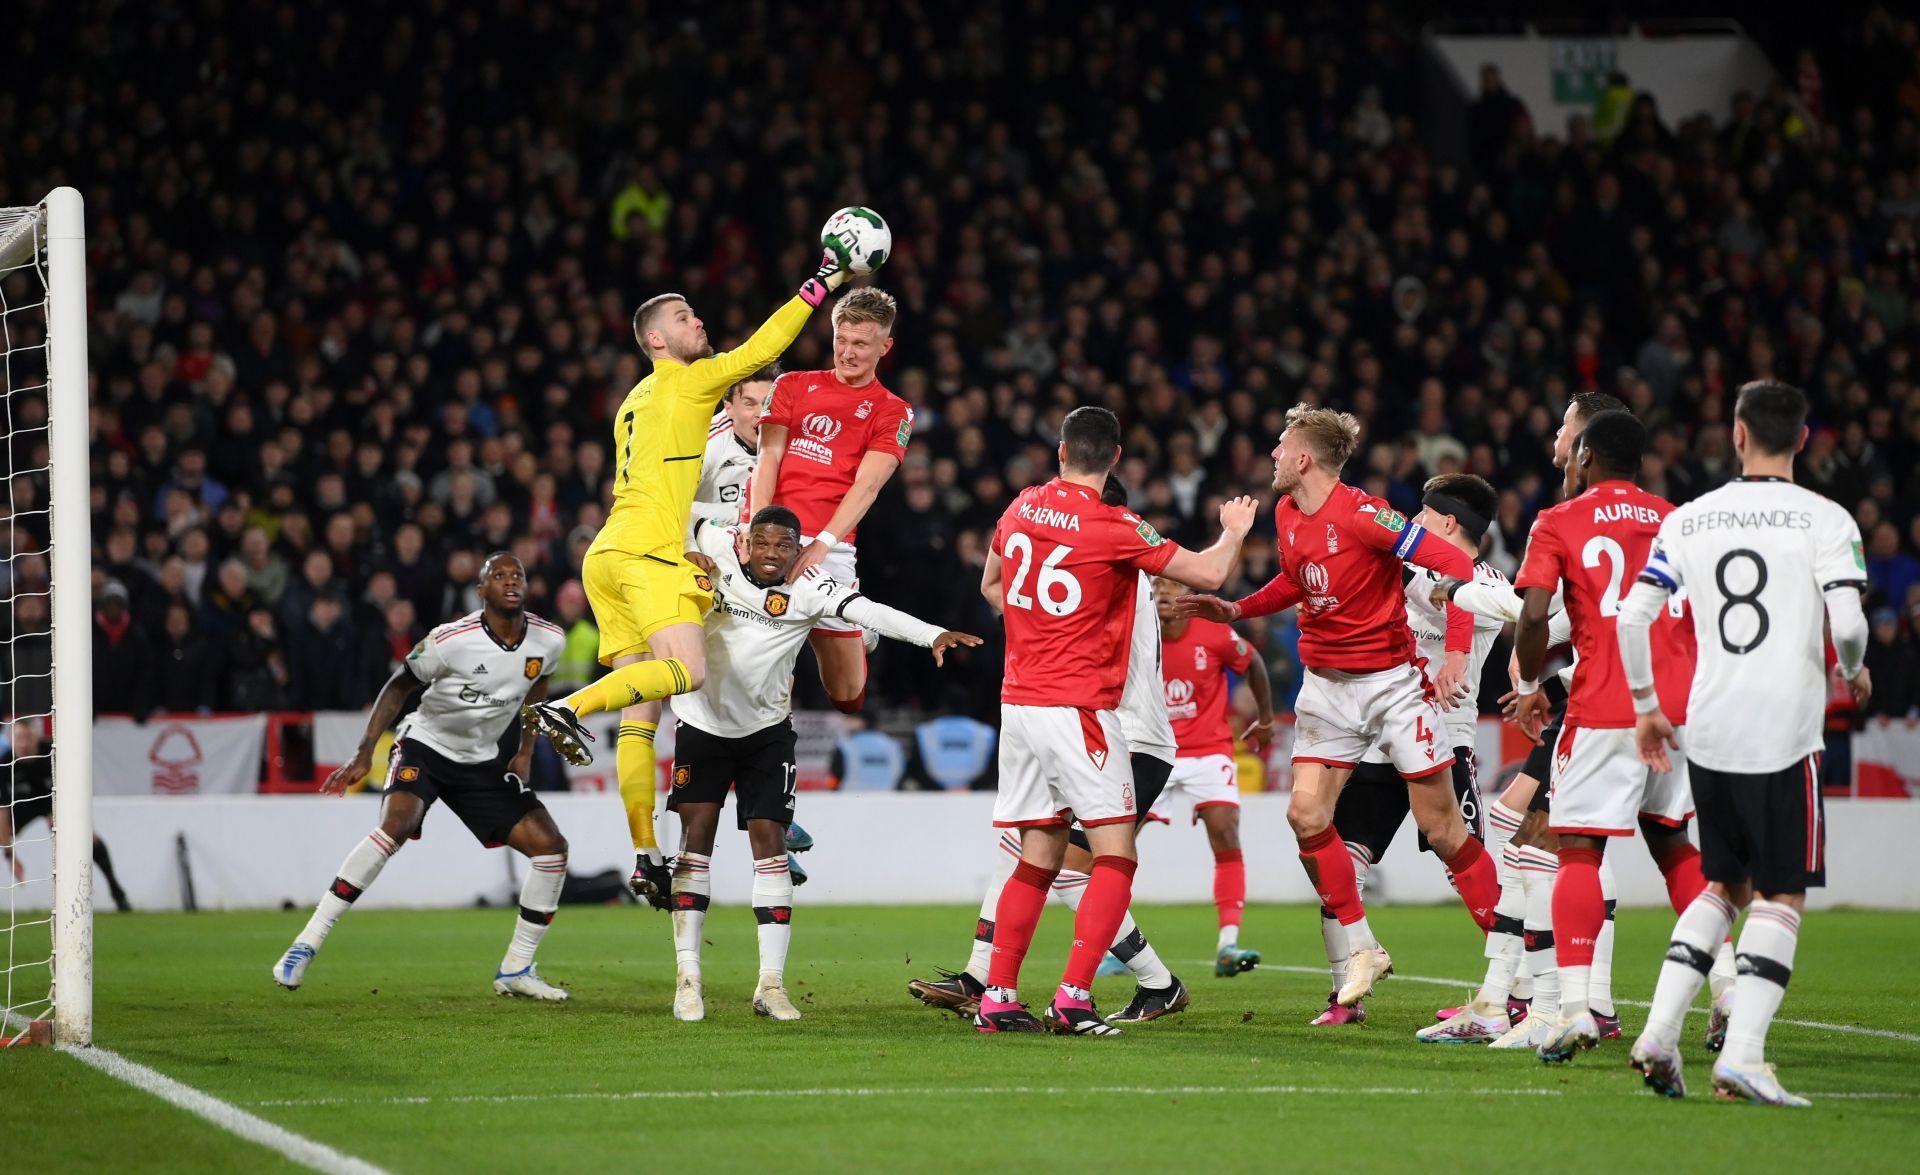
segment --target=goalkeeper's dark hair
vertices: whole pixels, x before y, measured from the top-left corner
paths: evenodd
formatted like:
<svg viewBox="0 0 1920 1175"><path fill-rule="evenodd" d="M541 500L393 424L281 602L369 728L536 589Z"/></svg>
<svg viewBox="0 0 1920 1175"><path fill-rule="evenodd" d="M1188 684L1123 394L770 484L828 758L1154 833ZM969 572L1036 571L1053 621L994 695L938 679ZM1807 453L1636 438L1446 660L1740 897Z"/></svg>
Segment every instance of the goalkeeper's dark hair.
<svg viewBox="0 0 1920 1175"><path fill-rule="evenodd" d="M665 306L674 302L686 302L685 296L674 291L657 295L646 300L636 309L633 320L633 330L636 341L643 350L647 349L645 335L651 329L655 316Z"/></svg>
<svg viewBox="0 0 1920 1175"><path fill-rule="evenodd" d="M723 402L730 402L742 386L754 383L771 382L778 379L783 373L779 360L775 361L743 377L730 387L723 397Z"/></svg>
<svg viewBox="0 0 1920 1175"><path fill-rule="evenodd" d="M1739 388L1735 409L1736 420L1745 426L1751 442L1768 456L1789 455L1797 451L1801 443L1809 406L1807 396L1796 387L1776 381L1752 381Z"/></svg>
<svg viewBox="0 0 1920 1175"><path fill-rule="evenodd" d="M1083 406L1066 415L1061 428L1061 443L1064 449L1063 471L1078 473L1107 473L1115 462L1121 434L1117 417L1109 410L1096 406Z"/></svg>
<svg viewBox="0 0 1920 1175"><path fill-rule="evenodd" d="M1110 473L1103 487L1101 498L1104 505L1126 509L1129 505L1129 496L1126 486L1117 476Z"/></svg>
<svg viewBox="0 0 1920 1175"><path fill-rule="evenodd" d="M1576 417L1583 422L1589 422L1600 413L1610 411L1628 411L1628 405L1617 396L1604 392L1583 392L1575 395L1571 401L1576 409Z"/></svg>
<svg viewBox="0 0 1920 1175"><path fill-rule="evenodd" d="M1588 420L1577 445L1592 454L1592 467L1631 480L1637 475L1646 446L1647 434L1644 425L1629 412L1621 410L1602 411Z"/></svg>
<svg viewBox="0 0 1920 1175"><path fill-rule="evenodd" d="M749 522L749 530L762 525L771 525L791 529L797 538L802 534L801 525L796 514L789 508L778 505L768 505L756 511Z"/></svg>

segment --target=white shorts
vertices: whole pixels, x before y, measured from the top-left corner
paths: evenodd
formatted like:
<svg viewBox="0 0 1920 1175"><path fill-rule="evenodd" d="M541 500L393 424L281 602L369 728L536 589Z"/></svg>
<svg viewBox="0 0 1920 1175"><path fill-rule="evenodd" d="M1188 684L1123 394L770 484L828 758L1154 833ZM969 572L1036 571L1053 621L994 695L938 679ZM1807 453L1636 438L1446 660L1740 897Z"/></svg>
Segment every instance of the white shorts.
<svg viewBox="0 0 1920 1175"><path fill-rule="evenodd" d="M999 753L999 781L994 810L995 827L1065 826L1076 820L1085 827L1133 820L1137 817L1129 752L1115 711L1003 704Z"/></svg>
<svg viewBox="0 0 1920 1175"><path fill-rule="evenodd" d="M1599 836L1633 836L1641 816L1674 828L1681 827L1694 812L1684 751L1670 751L1671 771L1653 772L1638 758L1634 728L1581 728L1563 727L1554 747L1554 763L1549 805L1549 826L1552 832ZM1676 728L1676 737L1684 748L1685 727Z"/></svg>
<svg viewBox="0 0 1920 1175"><path fill-rule="evenodd" d="M820 568L823 573L855 590L859 587L856 559L857 548L842 541L831 549L822 561ZM828 616L815 621L814 631L845 634L849 636L863 635L864 631L859 625L836 616ZM812 537L803 535L801 545L802 551L812 541Z"/></svg>
<svg viewBox="0 0 1920 1175"><path fill-rule="evenodd" d="M1214 755L1176 758L1166 786L1150 810L1149 817L1169 824L1173 793L1178 789L1192 802L1193 821L1198 822L1200 809L1212 806L1240 806L1236 761L1229 755Z"/></svg>
<svg viewBox="0 0 1920 1175"><path fill-rule="evenodd" d="M1404 778L1417 779L1447 767L1453 762L1448 729L1438 705L1428 697L1423 676L1412 664L1369 673L1347 673L1335 670L1307 669L1295 706L1296 720L1292 761L1352 768L1377 747Z"/></svg>

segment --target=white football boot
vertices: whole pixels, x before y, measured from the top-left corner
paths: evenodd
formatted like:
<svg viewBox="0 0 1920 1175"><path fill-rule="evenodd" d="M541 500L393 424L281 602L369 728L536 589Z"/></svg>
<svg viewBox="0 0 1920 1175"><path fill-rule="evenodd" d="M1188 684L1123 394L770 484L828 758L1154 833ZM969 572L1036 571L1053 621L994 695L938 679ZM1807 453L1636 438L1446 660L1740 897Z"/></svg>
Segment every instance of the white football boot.
<svg viewBox="0 0 1920 1175"><path fill-rule="evenodd" d="M1383 948L1377 947L1353 951L1347 961L1345 982L1336 995L1336 1004L1348 1007L1357 1004L1369 994L1379 979L1392 973L1393 967L1391 958Z"/></svg>
<svg viewBox="0 0 1920 1175"><path fill-rule="evenodd" d="M777 1021L796 1021L802 1018L802 1014L791 1001L784 987L782 977L777 975L762 973L752 1000L753 1012Z"/></svg>
<svg viewBox="0 0 1920 1175"><path fill-rule="evenodd" d="M1779 1082L1773 1064L1764 1062L1753 1066L1735 1066L1723 1059L1715 1062L1712 1075L1713 1088L1717 1096L1733 1100L1741 1100L1786 1107L1807 1107L1811 1105L1809 1100L1786 1091Z"/></svg>
<svg viewBox="0 0 1920 1175"><path fill-rule="evenodd" d="M305 973L317 953L316 948L303 942L295 942L271 968L271 974L275 983L288 990L296 990L301 986Z"/></svg>
<svg viewBox="0 0 1920 1175"><path fill-rule="evenodd" d="M567 1001L570 997L570 993L543 980L538 974L534 964L530 963L525 967L512 972L498 971L493 981L493 990L497 995L523 997L549 1001Z"/></svg>
<svg viewBox="0 0 1920 1175"><path fill-rule="evenodd" d="M683 972L678 977L673 1005L673 1015L676 1020L689 1022L704 1020L705 1014L702 975Z"/></svg>

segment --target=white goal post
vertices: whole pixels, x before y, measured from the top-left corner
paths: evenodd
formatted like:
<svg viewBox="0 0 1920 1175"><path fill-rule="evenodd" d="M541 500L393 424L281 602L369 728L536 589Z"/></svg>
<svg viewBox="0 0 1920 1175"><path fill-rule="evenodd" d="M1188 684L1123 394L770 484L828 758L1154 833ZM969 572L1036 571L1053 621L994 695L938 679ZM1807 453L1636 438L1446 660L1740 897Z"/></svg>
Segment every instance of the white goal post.
<svg viewBox="0 0 1920 1175"><path fill-rule="evenodd" d="M76 189L62 186L31 208L0 209L0 290L14 291L3 304L7 431L19 426L15 406L37 396L45 400L46 464L21 459L19 445L7 446L8 522L17 526L12 488L17 477L45 478L45 498L20 515L46 513L48 602L51 612L51 713L20 714L21 681L9 676L6 718L44 723L52 777L50 996L23 989L47 972L20 966L17 940L8 954L1 1039L36 1036L49 1006L53 1040L64 1045L88 1045L92 1038L92 642L89 395L86 248L83 199ZM19 582L10 575L9 644L18 639ZM9 939L20 939L21 913L9 902ZM16 782L17 748L10 744L6 785ZM0 794L10 809L14 795ZM44 699L30 709L45 710Z"/></svg>

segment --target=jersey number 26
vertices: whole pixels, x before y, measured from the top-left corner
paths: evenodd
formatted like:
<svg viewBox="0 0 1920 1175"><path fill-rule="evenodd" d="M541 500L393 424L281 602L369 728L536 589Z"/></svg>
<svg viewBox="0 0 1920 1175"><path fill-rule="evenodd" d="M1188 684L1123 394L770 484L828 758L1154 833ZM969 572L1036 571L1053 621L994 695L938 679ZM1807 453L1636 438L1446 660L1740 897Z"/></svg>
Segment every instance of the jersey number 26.
<svg viewBox="0 0 1920 1175"><path fill-rule="evenodd" d="M1068 546L1058 544L1039 566L1035 587L1041 609L1052 616L1065 616L1076 610L1082 601L1082 586L1070 571L1059 566L1074 550ZM1034 568L1034 552L1031 538L1026 533L1016 532L1006 538L1004 556L1013 568L1005 593L1005 606L1031 610L1036 600L1024 592L1027 579Z"/></svg>

